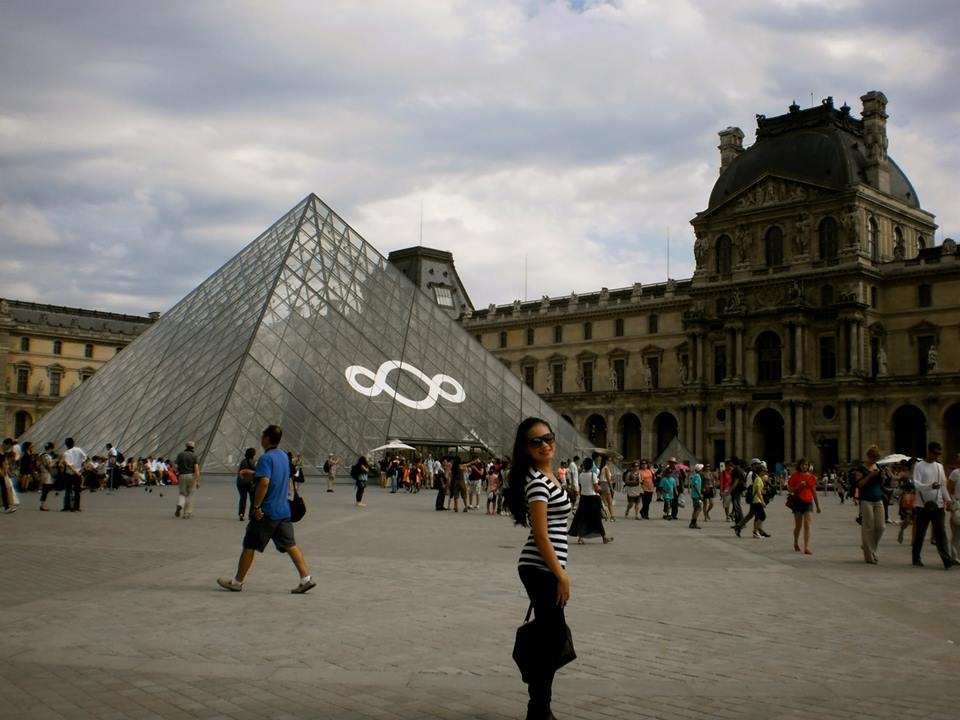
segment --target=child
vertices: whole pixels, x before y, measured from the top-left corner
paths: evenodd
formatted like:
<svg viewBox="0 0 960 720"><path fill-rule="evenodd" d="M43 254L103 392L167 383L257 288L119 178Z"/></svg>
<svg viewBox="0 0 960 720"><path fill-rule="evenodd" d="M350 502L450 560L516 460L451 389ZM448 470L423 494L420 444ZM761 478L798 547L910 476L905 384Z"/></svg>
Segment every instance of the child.
<svg viewBox="0 0 960 720"><path fill-rule="evenodd" d="M486 492L487 496L486 507L486 514L491 515L496 515L497 496L499 487L499 478L495 464L491 463L486 479Z"/></svg>

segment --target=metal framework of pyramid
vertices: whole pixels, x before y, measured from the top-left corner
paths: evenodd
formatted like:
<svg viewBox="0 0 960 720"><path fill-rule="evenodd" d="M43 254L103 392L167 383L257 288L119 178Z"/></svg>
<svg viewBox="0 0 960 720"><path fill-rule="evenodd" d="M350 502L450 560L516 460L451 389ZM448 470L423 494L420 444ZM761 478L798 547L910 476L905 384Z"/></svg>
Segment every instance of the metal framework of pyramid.
<svg viewBox="0 0 960 720"><path fill-rule="evenodd" d="M23 439L60 444L69 435L89 452L98 452L109 441L129 456L173 456L187 440L195 440L205 473L234 472L246 447L258 447L262 428L275 423L284 427L283 448L302 453L307 464L320 466L329 451L349 458L393 439L487 447L492 454L510 453L517 422L531 414L549 420L558 435L558 454L589 446L586 440L316 196L312 193L184 298L151 327L29 429Z"/></svg>

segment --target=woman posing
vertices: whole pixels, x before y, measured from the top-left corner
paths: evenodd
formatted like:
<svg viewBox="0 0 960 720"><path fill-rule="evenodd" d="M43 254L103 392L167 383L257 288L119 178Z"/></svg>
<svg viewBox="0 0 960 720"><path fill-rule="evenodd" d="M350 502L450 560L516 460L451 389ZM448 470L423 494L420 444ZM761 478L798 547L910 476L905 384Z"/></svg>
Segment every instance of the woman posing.
<svg viewBox="0 0 960 720"><path fill-rule="evenodd" d="M599 468L598 482L600 489L600 495L602 503L606 506L607 514L610 522L615 522L613 497L614 493L614 484L608 464L608 458L601 455L598 460Z"/></svg>
<svg viewBox="0 0 960 720"><path fill-rule="evenodd" d="M810 471L809 462L802 457L797 463L797 469L790 477L787 483L787 489L791 496L795 498L792 509L795 524L793 533L794 541L794 551L801 552L799 541L801 528L803 533L803 553L811 555L811 531L814 506L818 515L821 511L816 488L817 483L816 478Z"/></svg>
<svg viewBox="0 0 960 720"><path fill-rule="evenodd" d="M570 586L566 571L567 551L566 523L571 511L569 498L553 474L552 463L555 450L555 437L549 423L537 418L527 418L518 427L512 458L513 464L509 472L507 503L515 522L531 529L518 561L518 573L532 604L539 651L535 670L528 678L528 720L550 720L554 717L550 709L553 681L561 651L567 638L564 608L570 598Z"/></svg>

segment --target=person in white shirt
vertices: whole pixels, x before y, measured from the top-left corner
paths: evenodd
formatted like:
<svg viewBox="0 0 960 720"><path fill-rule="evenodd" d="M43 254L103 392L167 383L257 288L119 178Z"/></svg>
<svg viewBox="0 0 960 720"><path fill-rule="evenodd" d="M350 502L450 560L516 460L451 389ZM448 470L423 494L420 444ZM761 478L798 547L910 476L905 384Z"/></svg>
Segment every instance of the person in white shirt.
<svg viewBox="0 0 960 720"><path fill-rule="evenodd" d="M952 511L949 516L951 558L955 561L960 561L960 498L957 497L960 492L960 453L958 453L956 459L955 465L948 478L947 487L950 497L954 499Z"/></svg>
<svg viewBox="0 0 960 720"><path fill-rule="evenodd" d="M83 465L87 458L86 454L81 448L76 447L72 437L67 437L65 441L66 450L61 459L64 481L64 495L62 512L80 512L80 495L82 487L82 477ZM71 494L73 498L71 503Z"/></svg>
<svg viewBox="0 0 960 720"><path fill-rule="evenodd" d="M952 499L947 487L947 483L943 466L937 461L943 451L940 443L933 441L928 444L927 458L916 463L913 474L913 483L916 489L915 520L915 532L912 550L913 565L922 567L921 554L928 525L931 526L932 534L945 569L949 569L958 562L951 558L947 542L944 523L946 510L952 509Z"/></svg>

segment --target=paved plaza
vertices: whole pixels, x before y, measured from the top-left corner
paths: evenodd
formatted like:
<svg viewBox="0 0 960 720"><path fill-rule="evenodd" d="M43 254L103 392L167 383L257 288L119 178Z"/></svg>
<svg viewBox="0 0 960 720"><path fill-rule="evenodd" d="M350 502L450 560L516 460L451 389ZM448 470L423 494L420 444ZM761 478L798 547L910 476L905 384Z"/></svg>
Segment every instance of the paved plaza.
<svg viewBox="0 0 960 720"><path fill-rule="evenodd" d="M526 694L510 657L514 631L527 607L514 566L525 532L501 517L433 511L433 493L391 495L371 487L365 508L355 508L349 485L326 495L315 478L307 487L308 514L296 532L319 586L303 597L289 594L297 579L289 560L270 549L257 560L241 594L219 590L214 579L234 572L243 526L236 518L233 482L210 479L200 491L194 520L174 519L175 492L133 490L85 495L83 514L38 513L36 495L25 495L19 513L0 517L0 598L5 616L0 653L0 717L33 719L316 718L418 719L423 718L523 718ZM572 598L567 612L580 658L557 675L554 710L558 718L957 718L956 678L960 662L960 571L943 572L932 547L925 551L926 568L911 567L908 545L897 545L895 526L887 526L877 567L861 562L854 508L829 495L815 523L813 557L793 553L782 497L771 504L770 540L737 539L720 517L696 532L681 522L619 520L610 527L614 544L571 545Z"/></svg>

